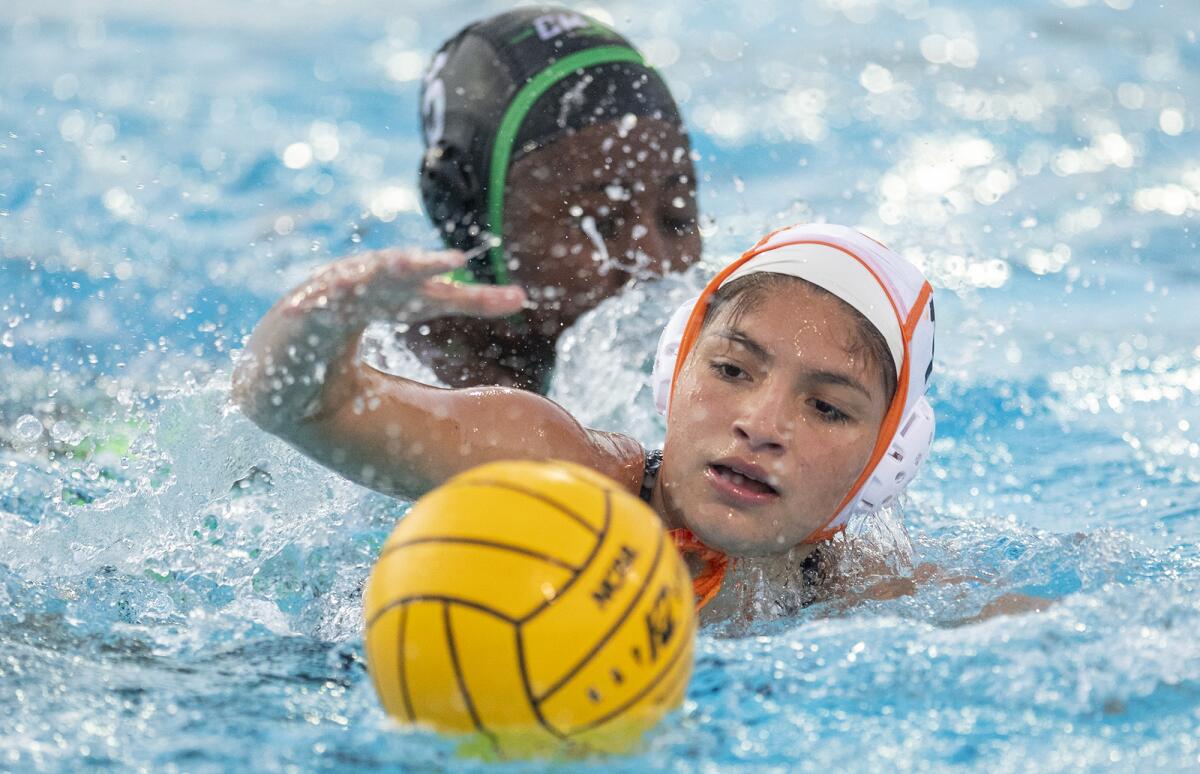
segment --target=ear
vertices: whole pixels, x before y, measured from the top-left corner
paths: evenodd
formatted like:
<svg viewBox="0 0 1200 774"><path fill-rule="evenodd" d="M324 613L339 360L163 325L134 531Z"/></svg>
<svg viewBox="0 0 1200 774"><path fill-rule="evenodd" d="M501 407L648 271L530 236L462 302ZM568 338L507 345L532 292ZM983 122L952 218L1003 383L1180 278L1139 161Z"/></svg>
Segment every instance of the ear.
<svg viewBox="0 0 1200 774"><path fill-rule="evenodd" d="M463 150L442 141L428 148L423 157L420 170L420 189L423 203L428 217L436 225L443 240L448 247L466 251L479 245L483 224L483 192L476 173Z"/></svg>

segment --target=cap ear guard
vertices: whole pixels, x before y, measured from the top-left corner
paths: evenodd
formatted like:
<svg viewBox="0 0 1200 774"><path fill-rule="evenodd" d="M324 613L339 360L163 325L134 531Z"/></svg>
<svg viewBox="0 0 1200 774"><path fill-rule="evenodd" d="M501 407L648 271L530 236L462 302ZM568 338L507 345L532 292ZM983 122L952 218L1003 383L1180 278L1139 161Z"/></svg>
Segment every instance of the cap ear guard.
<svg viewBox="0 0 1200 774"><path fill-rule="evenodd" d="M437 225L443 242L450 248L469 252L480 246L486 237L482 224L483 203L479 196L481 188L475 177L475 171L459 148L443 141L427 149L422 159L420 174L420 190L423 204L430 220ZM458 272L455 279L495 282L495 276L486 250L470 259L466 268L467 273Z"/></svg>
<svg viewBox="0 0 1200 774"><path fill-rule="evenodd" d="M936 422L933 410L926 397L921 395L903 420L886 452L860 490L853 507L848 509L831 523L831 527L838 528L851 516L857 513L869 513L892 504L896 497L900 495L915 476L928 454L936 429Z"/></svg>
<svg viewBox="0 0 1200 774"><path fill-rule="evenodd" d="M651 379L651 385L655 406L660 415L666 416L668 411L673 376L684 330L694 307L699 299L698 295L686 301L676 310L666 325L660 337L656 353Z"/></svg>

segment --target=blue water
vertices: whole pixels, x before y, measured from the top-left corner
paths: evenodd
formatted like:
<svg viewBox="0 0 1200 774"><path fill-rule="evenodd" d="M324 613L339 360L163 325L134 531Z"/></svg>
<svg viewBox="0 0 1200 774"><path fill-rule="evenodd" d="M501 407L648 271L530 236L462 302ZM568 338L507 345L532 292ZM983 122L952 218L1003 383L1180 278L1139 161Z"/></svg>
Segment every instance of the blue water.
<svg viewBox="0 0 1200 774"><path fill-rule="evenodd" d="M717 265L772 227L815 218L861 226L922 263L939 293L936 450L903 509L911 547L897 562L930 562L980 581L923 587L913 596L844 609L825 604L742 631L702 630L687 704L629 757L575 764L590 769L1200 770L1200 277L1196 232L1200 201L1200 13L1192 0L1021 0L1004 4L918 0L764 0L748 3L605 3L610 19L645 48L680 97L700 158L707 263ZM228 405L228 374L243 337L280 290L330 258L364 247L435 242L415 203L417 72L443 37L502 3L285 0L95 4L18 0L0 5L0 705L0 770L418 769L463 767L447 741L390 727L363 672L360 585L402 505L340 481L253 427ZM636 291L595 310L565 337L553 395L594 425L631 431L650 444L663 435L645 389L646 358L670 303L700 279L694 275ZM1048 612L972 622L987 601L1009 590L1054 598ZM417 373L401 352L383 352L395 369Z"/></svg>

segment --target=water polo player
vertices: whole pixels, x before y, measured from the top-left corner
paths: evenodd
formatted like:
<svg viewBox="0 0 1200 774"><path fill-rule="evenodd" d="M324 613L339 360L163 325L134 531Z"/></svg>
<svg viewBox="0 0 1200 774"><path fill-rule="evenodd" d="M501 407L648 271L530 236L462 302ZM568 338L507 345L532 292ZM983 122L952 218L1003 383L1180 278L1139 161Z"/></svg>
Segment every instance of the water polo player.
<svg viewBox="0 0 1200 774"><path fill-rule="evenodd" d="M698 600L729 616L731 594L720 593L732 557L753 557L816 582L814 550L841 529L852 514L882 507L907 486L927 451L933 434L933 414L924 396L932 369L934 318L930 287L918 269L881 244L843 226L812 225L787 228L768 236L714 278L700 297L678 311L661 338L654 378L657 397L668 418L665 447L648 453L633 437L584 428L560 406L532 392L503 388L440 389L377 371L359 360L359 338L367 323L388 316L415 325L444 314L508 315L520 308L526 297L520 287L456 283L437 275L462 267L461 253L376 252L336 262L277 303L256 328L235 373L234 395L250 418L338 472L385 493L412 499L476 464L502 459L563 459L595 468L649 501L692 562Z"/></svg>
<svg viewBox="0 0 1200 774"><path fill-rule="evenodd" d="M576 318L631 280L685 268L699 258L694 169L681 117L667 87L624 37L584 15L553 8L528 8L505 13L469 26L445 44L430 63L421 92L422 122L426 150L421 169L421 191L426 210L448 246L471 254L458 279L497 284L515 283L526 290L530 304L513 317L486 321L468 317L442 318L408 333L408 345L449 386L499 384L546 392L554 363L556 339Z"/></svg>

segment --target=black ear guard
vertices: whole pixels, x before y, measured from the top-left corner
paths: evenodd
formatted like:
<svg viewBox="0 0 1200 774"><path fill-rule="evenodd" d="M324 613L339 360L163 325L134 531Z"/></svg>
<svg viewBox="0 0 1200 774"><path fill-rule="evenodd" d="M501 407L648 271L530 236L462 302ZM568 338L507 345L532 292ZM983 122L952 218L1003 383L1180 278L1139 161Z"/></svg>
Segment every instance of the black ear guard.
<svg viewBox="0 0 1200 774"><path fill-rule="evenodd" d="M422 200L428 216L438 227L442 240L448 247L466 252L473 251L478 253L469 260L467 268L477 282L495 282L487 251L476 250L483 244L485 238L483 220L485 203L481 200L482 188L478 175L467 155L453 145L440 142L427 150L423 157L420 172L420 188Z"/></svg>

